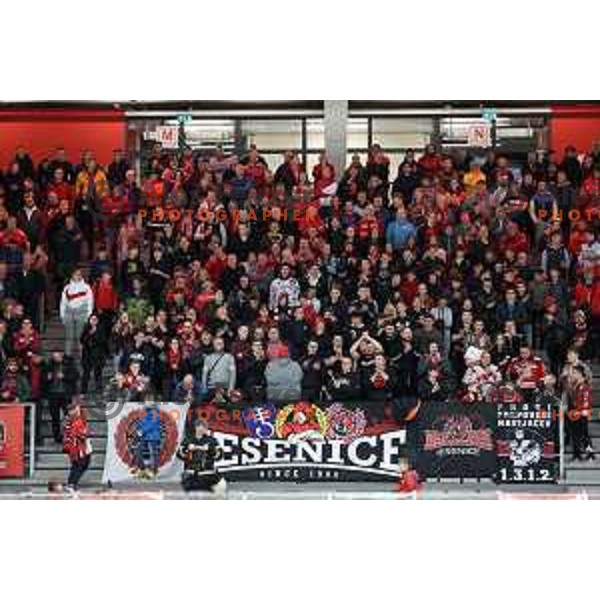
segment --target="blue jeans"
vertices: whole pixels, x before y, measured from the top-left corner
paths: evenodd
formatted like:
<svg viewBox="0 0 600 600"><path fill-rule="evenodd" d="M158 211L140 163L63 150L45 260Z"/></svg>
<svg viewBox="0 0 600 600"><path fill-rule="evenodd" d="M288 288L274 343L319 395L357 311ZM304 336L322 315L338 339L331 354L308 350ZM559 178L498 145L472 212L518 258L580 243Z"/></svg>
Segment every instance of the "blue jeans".
<svg viewBox="0 0 600 600"><path fill-rule="evenodd" d="M141 439L136 449L136 461L138 468L142 469L148 467L154 471L158 471L159 460L160 456L160 440L147 440ZM146 453L148 457L148 465L144 456Z"/></svg>

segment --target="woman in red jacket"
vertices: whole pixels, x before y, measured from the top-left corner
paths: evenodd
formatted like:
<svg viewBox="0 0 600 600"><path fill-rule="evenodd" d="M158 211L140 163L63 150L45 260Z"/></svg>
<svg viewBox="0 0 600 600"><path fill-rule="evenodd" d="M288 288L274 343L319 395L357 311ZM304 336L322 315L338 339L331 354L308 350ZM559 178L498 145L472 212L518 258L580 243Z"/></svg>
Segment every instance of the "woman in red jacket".
<svg viewBox="0 0 600 600"><path fill-rule="evenodd" d="M69 456L71 466L68 478L66 489L72 491L77 489L80 479L89 467L92 451L89 439L89 431L85 409L80 402L77 401L70 405L67 417L64 424L63 433L63 452Z"/></svg>

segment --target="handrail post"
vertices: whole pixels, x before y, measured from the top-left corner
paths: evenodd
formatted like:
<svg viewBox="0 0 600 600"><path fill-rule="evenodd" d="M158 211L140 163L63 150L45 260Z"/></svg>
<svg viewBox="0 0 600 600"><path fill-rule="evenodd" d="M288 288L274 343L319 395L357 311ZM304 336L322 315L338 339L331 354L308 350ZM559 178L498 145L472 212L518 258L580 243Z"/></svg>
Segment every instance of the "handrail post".
<svg viewBox="0 0 600 600"><path fill-rule="evenodd" d="M559 406L559 477L559 481L561 484L566 482L565 440L565 420L566 396L563 392L560 397Z"/></svg>

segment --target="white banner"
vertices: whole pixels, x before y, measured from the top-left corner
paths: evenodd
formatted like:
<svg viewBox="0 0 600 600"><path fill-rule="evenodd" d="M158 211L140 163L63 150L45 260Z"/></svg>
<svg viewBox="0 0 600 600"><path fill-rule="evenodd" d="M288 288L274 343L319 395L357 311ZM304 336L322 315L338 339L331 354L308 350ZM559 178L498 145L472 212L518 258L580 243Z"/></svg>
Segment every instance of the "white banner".
<svg viewBox="0 0 600 600"><path fill-rule="evenodd" d="M161 143L163 148L172 149L178 149L178 139L179 131L178 126L158 126L156 129L156 141Z"/></svg>
<svg viewBox="0 0 600 600"><path fill-rule="evenodd" d="M491 126L488 122L484 124L471 125L468 130L468 145L471 147L479 147L486 148L492 146L491 130Z"/></svg>
<svg viewBox="0 0 600 600"><path fill-rule="evenodd" d="M176 456L176 452L183 436L187 412L188 404L163 403L147 404L130 402L125 404L117 415L108 420L108 434L104 468L102 482L107 483L145 481L180 481L183 464ZM114 410L113 403L108 403L106 411L109 416Z"/></svg>

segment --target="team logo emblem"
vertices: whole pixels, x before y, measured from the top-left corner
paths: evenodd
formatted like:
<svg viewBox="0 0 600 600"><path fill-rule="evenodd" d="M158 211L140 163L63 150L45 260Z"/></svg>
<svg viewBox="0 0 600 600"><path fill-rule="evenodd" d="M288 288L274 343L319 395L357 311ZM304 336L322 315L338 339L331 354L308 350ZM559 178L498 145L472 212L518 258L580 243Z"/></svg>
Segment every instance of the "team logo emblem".
<svg viewBox="0 0 600 600"><path fill-rule="evenodd" d="M275 430L276 410L274 404L267 404L261 407L246 408L242 413L242 417L248 431L251 436L262 439L267 439L273 437Z"/></svg>
<svg viewBox="0 0 600 600"><path fill-rule="evenodd" d="M330 439L340 439L347 443L362 435L367 425L367 419L363 410L357 409L353 411L346 408L341 403L334 403L326 411L328 422L328 427L326 433L326 437Z"/></svg>
<svg viewBox="0 0 600 600"><path fill-rule="evenodd" d="M309 440L324 440L328 427L328 419L326 413L314 404L305 402L299 402L299 403L288 405L279 411L275 425L275 430L278 437L284 439L292 441Z"/></svg>
<svg viewBox="0 0 600 600"><path fill-rule="evenodd" d="M493 449L492 430L486 424L462 415L442 416L433 424L433 428L425 431L425 440L424 447L425 451L448 453L448 448L457 450L470 448L477 451L488 451Z"/></svg>
<svg viewBox="0 0 600 600"><path fill-rule="evenodd" d="M115 434L115 445L117 454L121 461L129 467L132 475L139 478L156 475L158 473L151 473L149 468L155 459L157 470L170 462L176 452L178 441L178 426L169 413L157 407L135 409L121 420L117 427ZM158 428L159 440L156 440L156 436L151 434L151 429L145 424L149 418L154 419L154 427ZM156 452L156 457L149 456L152 452Z"/></svg>
<svg viewBox="0 0 600 600"><path fill-rule="evenodd" d="M515 467L527 467L539 463L543 454L542 444L534 439L529 439L525 436L525 432L521 429L517 429L514 434L514 439L509 442L510 450L510 459Z"/></svg>

